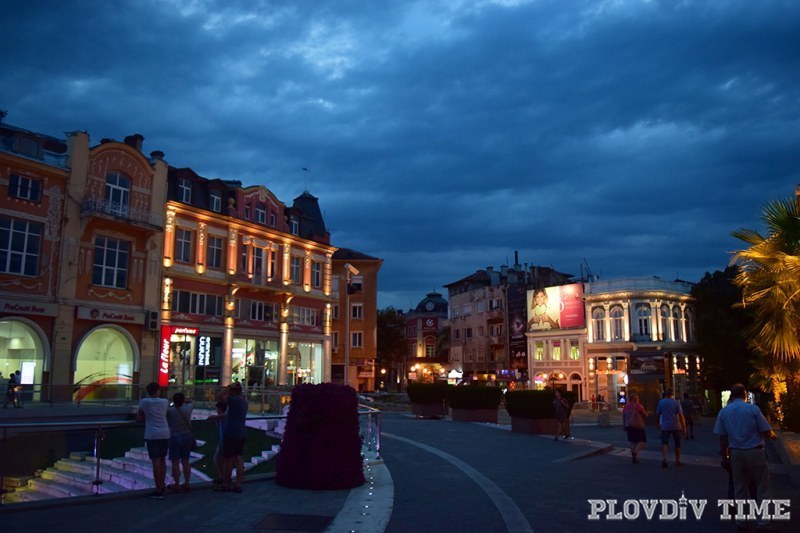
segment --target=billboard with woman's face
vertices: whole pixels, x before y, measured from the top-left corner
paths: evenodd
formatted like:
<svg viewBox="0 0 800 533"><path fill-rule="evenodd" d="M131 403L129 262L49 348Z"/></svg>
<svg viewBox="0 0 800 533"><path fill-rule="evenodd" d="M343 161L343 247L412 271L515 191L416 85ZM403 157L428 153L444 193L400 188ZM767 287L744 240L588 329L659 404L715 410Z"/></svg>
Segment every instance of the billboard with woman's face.
<svg viewBox="0 0 800 533"><path fill-rule="evenodd" d="M580 328L585 326L585 318L582 283L550 287L528 291L527 296L528 322L528 331L545 331L555 329L563 329Z"/></svg>

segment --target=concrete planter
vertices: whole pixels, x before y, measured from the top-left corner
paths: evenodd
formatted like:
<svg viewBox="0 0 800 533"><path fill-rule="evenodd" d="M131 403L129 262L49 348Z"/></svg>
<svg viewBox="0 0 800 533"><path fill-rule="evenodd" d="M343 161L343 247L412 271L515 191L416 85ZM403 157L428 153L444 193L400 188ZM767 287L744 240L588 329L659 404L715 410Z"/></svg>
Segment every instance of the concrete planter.
<svg viewBox="0 0 800 533"><path fill-rule="evenodd" d="M512 423L511 428L513 432L532 434L546 434L555 435L557 428L557 421L555 418L541 419L533 419L517 417L511 417Z"/></svg>
<svg viewBox="0 0 800 533"><path fill-rule="evenodd" d="M497 409L469 409L451 408L451 416L453 421L474 422L498 423L498 413Z"/></svg>
<svg viewBox="0 0 800 533"><path fill-rule="evenodd" d="M447 415L447 407L443 404L425 404L411 403L411 411L413 415L422 418L439 418Z"/></svg>

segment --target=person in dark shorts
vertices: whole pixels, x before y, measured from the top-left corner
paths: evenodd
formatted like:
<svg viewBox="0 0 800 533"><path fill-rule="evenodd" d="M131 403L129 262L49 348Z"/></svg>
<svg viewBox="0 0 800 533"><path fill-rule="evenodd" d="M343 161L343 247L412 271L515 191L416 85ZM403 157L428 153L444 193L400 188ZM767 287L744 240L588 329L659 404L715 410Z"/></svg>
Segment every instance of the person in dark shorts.
<svg viewBox="0 0 800 533"><path fill-rule="evenodd" d="M220 400L227 402L227 408L223 426L223 433L222 452L224 460L224 472L222 484L217 486L214 490L229 492L241 492L244 473L244 466L243 455L246 432L245 422L248 408L246 400L242 396L242 388L239 382L235 382L224 389L220 395ZM232 477L234 467L236 471L236 479L234 484Z"/></svg>
<svg viewBox="0 0 800 533"><path fill-rule="evenodd" d="M167 412L167 420L170 430L170 437L169 458L171 463L173 483L166 487L175 491L183 490L187 493L190 489L191 466L190 461L192 445L194 440L191 422L193 407L191 399L187 400L182 392L173 394L173 402ZM181 486L181 466L183 470L184 482Z"/></svg>
<svg viewBox="0 0 800 533"><path fill-rule="evenodd" d="M632 393L623 411L623 426L627 434L631 447L632 463L638 463L638 454L644 447L646 443L646 434L645 430L647 413L643 406L639 402L639 397L637 393Z"/></svg>
<svg viewBox="0 0 800 533"><path fill-rule="evenodd" d="M662 446L662 467L668 468L668 460L667 460L670 436L673 439L675 447L675 466L682 466L681 457L681 446L682 438L686 433L686 425L682 408L679 402L674 399L674 394L672 389L667 389L664 396L659 402L657 406L656 413L658 417L658 424Z"/></svg>
<svg viewBox="0 0 800 533"><path fill-rule="evenodd" d="M150 497L157 499L163 499L165 490L165 482L167 469L166 460L170 442L170 431L167 421L167 411L169 407L169 403L167 399L159 397L160 387L157 383L152 382L146 386L148 397L141 399L137 411L137 419L144 422L145 426L144 437L149 456L151 460L155 487L155 491Z"/></svg>

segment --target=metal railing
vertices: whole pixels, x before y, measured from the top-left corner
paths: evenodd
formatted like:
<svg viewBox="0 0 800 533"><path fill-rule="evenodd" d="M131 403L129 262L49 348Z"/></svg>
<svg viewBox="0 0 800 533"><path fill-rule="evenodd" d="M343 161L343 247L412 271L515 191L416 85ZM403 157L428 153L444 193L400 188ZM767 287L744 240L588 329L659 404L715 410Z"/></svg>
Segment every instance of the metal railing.
<svg viewBox="0 0 800 533"><path fill-rule="evenodd" d="M0 506L6 505L6 477L34 477L35 473L55 464L60 458L49 464L34 465L28 474L8 473L8 462L14 460L8 448L14 439L33 434L39 439L43 436L56 447L61 444L59 449L61 458L67 458L74 452L86 453L90 447L91 455L86 456L87 462L90 456L94 466L94 477L89 483L92 495L100 497L103 483L105 465L103 461L104 442L109 431L134 427L143 428L143 423L131 420L87 420L83 421L53 422L0 422ZM359 404L359 429L362 442L362 457L365 462L380 461L381 437L381 410ZM256 416L248 415L247 421L279 421L287 418L287 415L266 415ZM67 438L69 433L73 434L73 438ZM204 419L195 419L199 422Z"/></svg>

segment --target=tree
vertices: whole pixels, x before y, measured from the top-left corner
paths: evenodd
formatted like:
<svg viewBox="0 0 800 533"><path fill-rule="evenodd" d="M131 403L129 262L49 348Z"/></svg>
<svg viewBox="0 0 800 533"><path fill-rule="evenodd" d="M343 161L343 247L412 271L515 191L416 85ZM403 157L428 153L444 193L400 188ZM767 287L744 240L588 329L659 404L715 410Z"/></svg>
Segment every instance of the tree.
<svg viewBox="0 0 800 533"><path fill-rule="evenodd" d="M706 274L692 289L692 294L696 299L696 312L695 331L700 350L704 359L704 374L709 388L717 390L725 389L738 382L745 383L755 368L753 362L757 357L749 347L743 332L753 325L753 317L750 309L741 307L742 291L734 282L739 270L736 266L730 266L724 270Z"/></svg>
<svg viewBox="0 0 800 533"><path fill-rule="evenodd" d="M408 351L408 344L405 333L406 326L404 315L390 306L385 309L378 310L377 321L377 337L378 363L379 367L392 369L396 373L398 370L398 363L405 361Z"/></svg>
<svg viewBox="0 0 800 533"><path fill-rule="evenodd" d="M755 351L765 359L759 366L769 379L770 387L778 400L777 413L784 426L794 430L800 429L800 417L795 418L800 409L795 403L800 399L800 376L797 371L800 360L800 207L797 200L783 199L769 202L763 209L761 218L769 233L763 237L758 231L747 229L736 230L731 235L749 244L748 248L736 252L733 260L741 269L734 282L742 289L744 306L752 308L754 315L754 325L747 331L750 342Z"/></svg>

